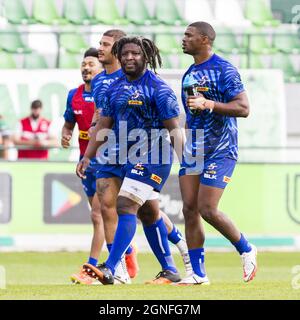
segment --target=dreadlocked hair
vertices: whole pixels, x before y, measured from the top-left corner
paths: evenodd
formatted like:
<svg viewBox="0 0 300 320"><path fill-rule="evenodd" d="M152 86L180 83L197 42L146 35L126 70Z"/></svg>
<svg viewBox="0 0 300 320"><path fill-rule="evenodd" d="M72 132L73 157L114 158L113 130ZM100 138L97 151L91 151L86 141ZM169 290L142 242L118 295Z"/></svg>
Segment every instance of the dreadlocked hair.
<svg viewBox="0 0 300 320"><path fill-rule="evenodd" d="M115 42L112 48L112 53L117 57L120 62L121 60L121 55L122 49L125 44L132 43L138 45L141 49L143 53L146 60L146 62L155 73L157 68L162 66L162 60L160 55L159 50L154 43L154 42L149 39L142 37L124 37L119 40Z"/></svg>

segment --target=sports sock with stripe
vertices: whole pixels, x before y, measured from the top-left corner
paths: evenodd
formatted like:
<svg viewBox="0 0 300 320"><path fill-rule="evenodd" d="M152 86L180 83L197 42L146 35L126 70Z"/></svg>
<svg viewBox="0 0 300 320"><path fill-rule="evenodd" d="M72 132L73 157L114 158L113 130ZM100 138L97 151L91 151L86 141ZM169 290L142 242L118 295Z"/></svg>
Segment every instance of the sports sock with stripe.
<svg viewBox="0 0 300 320"><path fill-rule="evenodd" d="M194 273L201 277L204 277L206 274L204 262L204 248L195 248L197 249L192 249L188 250L190 258L191 263L193 268Z"/></svg>
<svg viewBox="0 0 300 320"><path fill-rule="evenodd" d="M153 224L149 226L143 225L144 231L149 244L153 252L161 265L163 270L169 270L173 272L177 272L177 270L169 247L168 240L168 232L164 222L162 218L158 220Z"/></svg>
<svg viewBox="0 0 300 320"><path fill-rule="evenodd" d="M136 215L128 213L129 214L119 214L118 224L113 243L110 252L109 256L105 264L112 272L114 275L116 266L132 241L136 231L137 221Z"/></svg>

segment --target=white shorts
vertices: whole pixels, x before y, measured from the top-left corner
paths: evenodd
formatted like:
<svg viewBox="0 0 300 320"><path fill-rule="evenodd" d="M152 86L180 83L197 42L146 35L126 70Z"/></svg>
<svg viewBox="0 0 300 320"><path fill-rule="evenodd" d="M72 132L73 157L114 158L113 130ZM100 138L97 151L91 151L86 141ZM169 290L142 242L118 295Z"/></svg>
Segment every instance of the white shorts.
<svg viewBox="0 0 300 320"><path fill-rule="evenodd" d="M123 196L128 197L142 206L147 200L155 200L159 198L159 193L156 191L154 191L153 187L142 182L125 177L121 186L119 194Z"/></svg>

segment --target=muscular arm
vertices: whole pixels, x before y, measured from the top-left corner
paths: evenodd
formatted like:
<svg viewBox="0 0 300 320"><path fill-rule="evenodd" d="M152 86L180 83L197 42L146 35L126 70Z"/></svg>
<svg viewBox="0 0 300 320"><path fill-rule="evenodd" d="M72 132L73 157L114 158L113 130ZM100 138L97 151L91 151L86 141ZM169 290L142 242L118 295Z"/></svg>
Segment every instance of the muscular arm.
<svg viewBox="0 0 300 320"><path fill-rule="evenodd" d="M213 111L219 114L227 116L236 117L248 117L249 113L249 103L247 95L244 91L232 99L231 101L227 103L215 102L214 105Z"/></svg>
<svg viewBox="0 0 300 320"><path fill-rule="evenodd" d="M206 99L202 96L198 97L188 97L187 105L193 109L199 109L203 110L208 109L213 110L213 112L223 115L233 117L248 117L249 113L249 103L246 92L242 92L236 96L228 103L223 103L210 100Z"/></svg>

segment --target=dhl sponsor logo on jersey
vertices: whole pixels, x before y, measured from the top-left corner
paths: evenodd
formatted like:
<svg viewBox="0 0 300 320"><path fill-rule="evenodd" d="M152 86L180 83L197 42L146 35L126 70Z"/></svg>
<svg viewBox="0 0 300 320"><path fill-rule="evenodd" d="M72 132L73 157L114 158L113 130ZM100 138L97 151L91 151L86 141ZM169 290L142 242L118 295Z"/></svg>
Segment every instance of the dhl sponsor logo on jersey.
<svg viewBox="0 0 300 320"><path fill-rule="evenodd" d="M80 130L79 133L79 138L83 140L89 140L88 132L86 131L84 131Z"/></svg>
<svg viewBox="0 0 300 320"><path fill-rule="evenodd" d="M152 174L150 179L156 182L156 183L161 184L162 180L162 178L154 174Z"/></svg>
<svg viewBox="0 0 300 320"><path fill-rule="evenodd" d="M228 183L231 181L231 178L226 176L223 177L223 182Z"/></svg>
<svg viewBox="0 0 300 320"><path fill-rule="evenodd" d="M205 92L209 91L209 87L197 87L196 90L197 88L197 92Z"/></svg>
<svg viewBox="0 0 300 320"><path fill-rule="evenodd" d="M137 106L139 106L143 105L143 102L139 100L129 100L128 103L128 105Z"/></svg>

